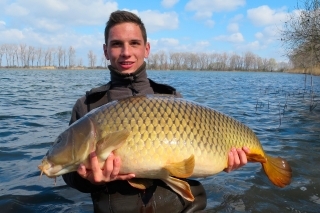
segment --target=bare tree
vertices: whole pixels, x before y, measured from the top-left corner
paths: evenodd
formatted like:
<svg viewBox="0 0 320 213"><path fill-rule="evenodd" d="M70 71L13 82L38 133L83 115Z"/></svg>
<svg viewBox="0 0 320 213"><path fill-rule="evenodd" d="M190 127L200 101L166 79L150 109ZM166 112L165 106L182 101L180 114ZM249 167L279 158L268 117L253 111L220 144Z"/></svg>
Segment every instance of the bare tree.
<svg viewBox="0 0 320 213"><path fill-rule="evenodd" d="M168 65L167 56L165 52L164 51L160 51L159 53L158 51L159 58L158 56L159 60L159 69L162 70L166 70L168 69Z"/></svg>
<svg viewBox="0 0 320 213"><path fill-rule="evenodd" d="M92 68L94 68L96 65L95 66L97 58L95 54L94 54L92 50L90 50L88 54L88 64L89 62L88 66Z"/></svg>
<svg viewBox="0 0 320 213"><path fill-rule="evenodd" d="M249 71L250 70L254 70L255 66L255 58L256 56L251 52L246 52L244 55L244 66L245 70Z"/></svg>
<svg viewBox="0 0 320 213"><path fill-rule="evenodd" d="M26 65L29 66L30 66L30 62L31 62L31 66L33 66L35 58L35 48L31 46L28 47L26 62Z"/></svg>
<svg viewBox="0 0 320 213"><path fill-rule="evenodd" d="M81 67L83 66L83 59L80 57L78 60L78 65L76 66Z"/></svg>
<svg viewBox="0 0 320 213"><path fill-rule="evenodd" d="M41 48L39 48L36 50L36 54L37 66L41 66L42 64L41 60L42 62L43 53Z"/></svg>
<svg viewBox="0 0 320 213"><path fill-rule="evenodd" d="M66 52L65 49L63 49L60 45L57 50L57 55L58 67L61 67L63 63L63 60L65 57Z"/></svg>
<svg viewBox="0 0 320 213"><path fill-rule="evenodd" d="M19 50L20 56L21 65L23 68L26 64L26 57L27 45L25 44L20 44L19 46L20 48L20 52Z"/></svg>
<svg viewBox="0 0 320 213"><path fill-rule="evenodd" d="M308 66L312 67L320 64L320 5L320 0L305 0L302 7L298 2L296 8L300 12L297 16L295 12L289 16L287 22L285 22L283 30L281 32L281 40L283 44L286 49L287 54L291 60L296 60L302 58L309 60ZM301 61L294 65L305 65L303 61Z"/></svg>
<svg viewBox="0 0 320 213"><path fill-rule="evenodd" d="M159 67L159 55L156 53L152 54L150 54L148 58L148 63L149 69L158 69Z"/></svg>
<svg viewBox="0 0 320 213"><path fill-rule="evenodd" d="M2 58L5 53L5 46L6 45L2 44L0 46L0 68L2 65Z"/></svg>
<svg viewBox="0 0 320 213"><path fill-rule="evenodd" d="M71 46L70 45L68 52L69 67L73 67L75 65L74 60L75 62L75 49Z"/></svg>
<svg viewBox="0 0 320 213"><path fill-rule="evenodd" d="M101 66L106 68L108 65L108 60L107 60L105 55L103 54L101 57Z"/></svg>
<svg viewBox="0 0 320 213"><path fill-rule="evenodd" d="M12 62L12 58L14 54L13 53L13 45L9 44L5 44L4 47L5 52L5 56L7 64L8 68L9 67L13 66Z"/></svg>

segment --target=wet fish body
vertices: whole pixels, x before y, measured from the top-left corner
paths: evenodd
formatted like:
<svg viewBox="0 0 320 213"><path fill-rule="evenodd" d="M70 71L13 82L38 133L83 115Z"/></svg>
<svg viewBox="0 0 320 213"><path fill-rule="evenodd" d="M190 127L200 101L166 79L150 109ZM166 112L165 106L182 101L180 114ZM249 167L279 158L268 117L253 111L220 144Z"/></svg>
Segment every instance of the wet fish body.
<svg viewBox="0 0 320 213"><path fill-rule="evenodd" d="M227 167L228 153L232 147L240 148L246 146L250 149L250 153L247 157L249 161L261 163L265 172L272 183L280 187L284 187L290 183L292 174L289 164L283 159L270 157L264 152L258 138L250 128L234 119L210 108L184 99L167 96L136 96L117 101L113 101L94 110L73 124L59 136L44 158L39 168L43 172L49 177L53 177L77 170L80 163L84 163L89 168L89 154L95 150L98 157L101 169L105 160L112 151L123 160L120 174L134 173L137 178L160 179L167 183L171 188L189 200L194 200L187 183L177 178L198 177L207 177L220 172ZM133 186L142 189L147 186L146 182L133 179L128 182Z"/></svg>

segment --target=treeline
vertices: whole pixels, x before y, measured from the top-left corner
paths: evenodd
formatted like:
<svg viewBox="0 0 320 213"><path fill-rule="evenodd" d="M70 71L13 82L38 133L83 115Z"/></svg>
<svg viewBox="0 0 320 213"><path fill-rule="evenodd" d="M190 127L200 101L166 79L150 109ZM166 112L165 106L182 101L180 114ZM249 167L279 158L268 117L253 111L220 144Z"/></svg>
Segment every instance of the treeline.
<svg viewBox="0 0 320 213"><path fill-rule="evenodd" d="M288 63L284 62L278 62L273 58L268 59L259 57L251 52L247 52L241 55L234 53L230 54L226 53L202 53L180 52L174 52L166 54L163 50L158 52L150 55L147 60L148 68L158 70L209 70L230 71L234 70L241 71L281 71L288 70L290 67Z"/></svg>
<svg viewBox="0 0 320 213"><path fill-rule="evenodd" d="M278 62L273 58L268 59L259 57L251 52L247 52L241 55L236 54L218 53L202 53L180 52L175 52L167 53L163 51L158 51L160 52L150 54L150 56L146 60L148 69L159 70L214 70L225 71L229 70L250 71L283 71L289 69L289 64L282 62ZM87 67L84 63L83 58L77 57L75 48L71 46L68 48L64 48L60 46L56 48L45 48L29 46L25 44L2 44L0 47L0 67L19 67L23 68L34 67L42 67L71 68L76 67L99 68L107 68L109 61L105 58L103 54L99 54L99 58L91 49L87 52Z"/></svg>
<svg viewBox="0 0 320 213"><path fill-rule="evenodd" d="M0 67L19 67L23 68L32 67L40 67L53 66L59 68L84 67L84 61L82 57L77 57L75 48L71 46L67 49L60 46L56 48L52 48L50 47L46 48L29 46L25 44L0 44ZM96 54L91 50L87 54L88 63L88 67L94 68L100 66L107 67L108 63L104 56L100 56L100 60L98 63L98 58Z"/></svg>

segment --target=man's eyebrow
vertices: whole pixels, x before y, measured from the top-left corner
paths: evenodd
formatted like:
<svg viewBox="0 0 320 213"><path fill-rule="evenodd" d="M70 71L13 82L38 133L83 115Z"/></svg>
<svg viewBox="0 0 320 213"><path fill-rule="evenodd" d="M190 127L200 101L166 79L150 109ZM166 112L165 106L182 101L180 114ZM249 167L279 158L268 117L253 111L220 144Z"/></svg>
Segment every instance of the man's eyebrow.
<svg viewBox="0 0 320 213"><path fill-rule="evenodd" d="M114 39L109 41L112 43L113 42L123 42L120 40Z"/></svg>
<svg viewBox="0 0 320 213"><path fill-rule="evenodd" d="M113 43L117 42L118 44L118 42L122 43L123 41L122 40L114 39L109 41L111 42L109 43ZM131 39L130 42L143 42L143 40L141 39Z"/></svg>
<svg viewBox="0 0 320 213"><path fill-rule="evenodd" d="M142 42L142 39L133 39L130 41L138 42Z"/></svg>

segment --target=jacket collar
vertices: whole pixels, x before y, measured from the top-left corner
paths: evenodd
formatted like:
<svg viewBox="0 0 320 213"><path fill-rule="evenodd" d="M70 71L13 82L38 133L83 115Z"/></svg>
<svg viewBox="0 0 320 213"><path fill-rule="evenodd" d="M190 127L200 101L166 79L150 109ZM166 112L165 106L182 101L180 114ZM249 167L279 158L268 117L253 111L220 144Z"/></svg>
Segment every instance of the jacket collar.
<svg viewBox="0 0 320 213"><path fill-rule="evenodd" d="M117 83L117 84L121 82L126 83L136 82L143 81L147 80L146 65L145 61L135 72L131 73L122 73L110 65L108 67L110 71L111 81L113 83Z"/></svg>

